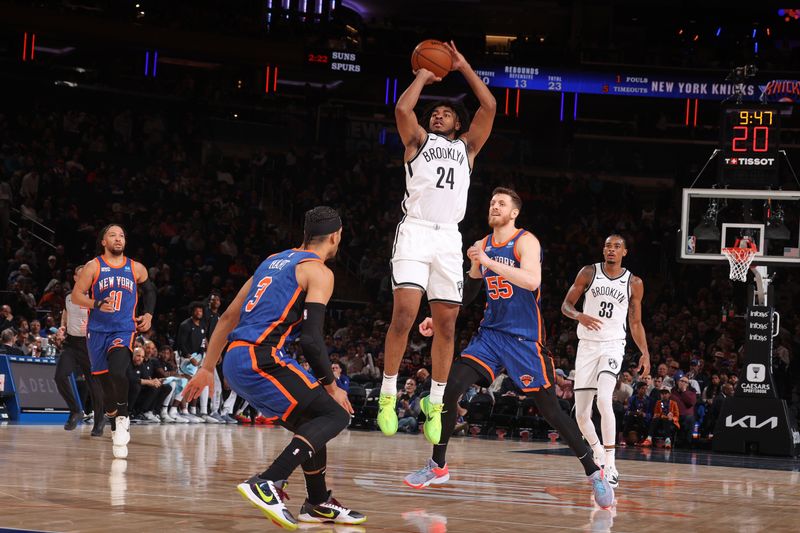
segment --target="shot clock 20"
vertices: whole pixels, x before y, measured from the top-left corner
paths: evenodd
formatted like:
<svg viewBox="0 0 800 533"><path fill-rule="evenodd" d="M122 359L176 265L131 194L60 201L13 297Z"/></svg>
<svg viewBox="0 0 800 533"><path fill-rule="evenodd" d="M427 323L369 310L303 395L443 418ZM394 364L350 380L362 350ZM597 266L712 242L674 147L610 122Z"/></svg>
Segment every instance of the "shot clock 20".
<svg viewBox="0 0 800 533"><path fill-rule="evenodd" d="M777 185L779 174L780 114L777 108L765 106L737 106L723 108L720 126L722 160L719 166L720 180L723 184L740 185Z"/></svg>

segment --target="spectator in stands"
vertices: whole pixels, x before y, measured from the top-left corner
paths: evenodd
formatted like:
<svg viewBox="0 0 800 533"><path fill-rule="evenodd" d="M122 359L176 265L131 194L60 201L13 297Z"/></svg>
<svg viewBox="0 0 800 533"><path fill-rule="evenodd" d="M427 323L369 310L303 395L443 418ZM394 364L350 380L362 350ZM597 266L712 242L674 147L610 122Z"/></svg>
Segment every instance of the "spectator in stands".
<svg viewBox="0 0 800 533"><path fill-rule="evenodd" d="M638 444L647 433L651 420L652 415L651 400L647 394L648 383L641 381L636 385L636 393L630 398L624 415L623 428L623 433L625 438L622 442L631 445Z"/></svg>
<svg viewBox="0 0 800 533"><path fill-rule="evenodd" d="M420 399L416 390L416 381L412 378L408 378L405 383L404 389L399 395L397 400L398 406L398 431L402 431L408 433L417 433L419 424L418 419L420 412Z"/></svg>
<svg viewBox="0 0 800 533"><path fill-rule="evenodd" d="M161 420L153 414L154 409L160 408L165 398L173 391L169 385L164 385L160 379L154 377L154 365L156 361L146 359L144 348L136 347L133 352L132 364L128 369L129 391L128 404L132 412L133 420L157 422Z"/></svg>
<svg viewBox="0 0 800 533"><path fill-rule="evenodd" d="M350 379L347 375L342 373L342 368L340 363L332 363L331 368L336 380L337 386L346 392L350 390Z"/></svg>
<svg viewBox="0 0 800 533"><path fill-rule="evenodd" d="M422 396L429 393L431 385L431 376L429 371L425 368L421 368L416 372L415 379L417 384L416 389L419 395Z"/></svg>
<svg viewBox="0 0 800 533"><path fill-rule="evenodd" d="M691 443L691 435L695 421L695 414L696 394L689 385L689 379L679 371L674 374L678 381L674 389L673 387L671 398L678 406L679 410L679 442L687 445Z"/></svg>
<svg viewBox="0 0 800 533"><path fill-rule="evenodd" d="M709 439L713 439L714 428L723 408L725 401L734 396L735 389L730 383L724 383L721 387L719 394L714 398L713 403L704 420L704 424L703 433L707 434Z"/></svg>
<svg viewBox="0 0 800 533"><path fill-rule="evenodd" d="M26 354L20 348L15 345L15 341L17 337L17 333L11 328L5 328L0 334L0 354L7 355L14 355L21 356Z"/></svg>
<svg viewBox="0 0 800 533"><path fill-rule="evenodd" d="M14 326L15 319L12 310L11 306L7 305L2 305L0 308L0 332L5 331L5 330Z"/></svg>
<svg viewBox="0 0 800 533"><path fill-rule="evenodd" d="M560 406L565 412L570 413L574 402L574 380L570 381L567 374L560 368L555 370L556 380L556 394Z"/></svg>
<svg viewBox="0 0 800 533"><path fill-rule="evenodd" d="M671 448L679 425L680 412L677 403L671 399L671 390L665 386L660 389L660 398L655 404L653 415L647 438L640 445L647 447L651 446L653 441L653 436L664 438L664 444L665 448Z"/></svg>

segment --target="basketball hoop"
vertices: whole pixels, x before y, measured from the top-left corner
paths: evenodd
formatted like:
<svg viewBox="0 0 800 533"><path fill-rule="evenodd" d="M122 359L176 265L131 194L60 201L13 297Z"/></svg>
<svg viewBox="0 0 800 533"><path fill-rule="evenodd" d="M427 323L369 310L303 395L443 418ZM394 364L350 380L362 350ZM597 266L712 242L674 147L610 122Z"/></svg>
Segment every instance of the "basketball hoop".
<svg viewBox="0 0 800 533"><path fill-rule="evenodd" d="M727 257L730 267L729 279L745 282L747 278L747 273L752 262L758 250L756 245L748 239L737 239L733 247L727 247L722 249L722 253Z"/></svg>

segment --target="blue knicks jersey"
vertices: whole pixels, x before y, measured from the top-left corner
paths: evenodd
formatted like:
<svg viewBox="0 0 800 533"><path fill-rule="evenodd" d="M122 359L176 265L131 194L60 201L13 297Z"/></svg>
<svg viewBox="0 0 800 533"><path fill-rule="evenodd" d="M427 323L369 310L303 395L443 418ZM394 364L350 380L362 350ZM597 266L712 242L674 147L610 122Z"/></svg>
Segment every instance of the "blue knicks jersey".
<svg viewBox="0 0 800 533"><path fill-rule="evenodd" d="M515 286L492 271L481 266L481 270L486 286L487 302L481 327L499 331L528 340L544 343L545 333L540 304L540 289L532 291ZM520 228L512 238L503 243L496 243L491 234L483 240L484 251L490 258L507 265L520 268L520 260L516 248L518 239L527 232Z"/></svg>
<svg viewBox="0 0 800 533"><path fill-rule="evenodd" d="M90 297L95 300L102 300L108 297L114 306L114 313L103 312L97 309L90 310L87 325L87 331L104 332L126 332L135 330L135 313L138 299L133 260L125 257L121 265L115 267L106 263L100 255L94 259L98 267L98 271L90 289Z"/></svg>
<svg viewBox="0 0 800 533"><path fill-rule="evenodd" d="M303 318L303 311L305 300L305 293L296 280L295 270L298 264L309 261L317 261L322 262L319 256L313 252L296 249L291 249L272 255L261 263L254 274L252 284L240 311L239 323L229 336L228 341L242 341L254 344L271 346L280 349L287 341L291 342L299 333L299 325Z"/></svg>

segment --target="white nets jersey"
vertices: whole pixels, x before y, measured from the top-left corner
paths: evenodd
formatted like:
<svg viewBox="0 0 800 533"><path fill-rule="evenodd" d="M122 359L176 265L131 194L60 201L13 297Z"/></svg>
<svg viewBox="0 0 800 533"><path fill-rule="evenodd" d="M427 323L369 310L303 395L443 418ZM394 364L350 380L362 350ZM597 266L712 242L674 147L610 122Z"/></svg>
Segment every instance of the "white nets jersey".
<svg viewBox="0 0 800 533"><path fill-rule="evenodd" d="M599 331L590 330L580 324L576 327L579 340L600 341L626 340L627 330L628 307L631 293L630 284L632 273L626 269L619 276L612 278L607 275L603 268L603 263L595 263L594 268L594 278L584 294L583 313L601 320L603 324Z"/></svg>
<svg viewBox="0 0 800 533"><path fill-rule="evenodd" d="M461 138L454 140L429 132L425 141L415 156L406 163L406 192L402 205L403 211L407 216L429 222L444 224L458 224L464 217L466 207L471 171L466 144Z"/></svg>

